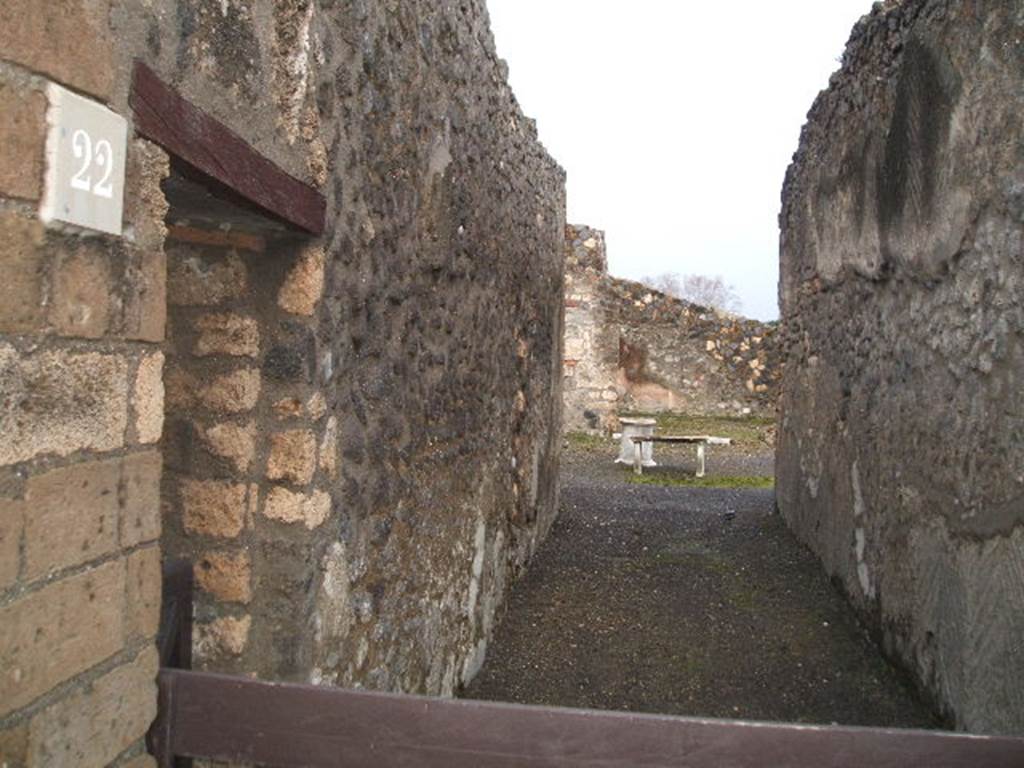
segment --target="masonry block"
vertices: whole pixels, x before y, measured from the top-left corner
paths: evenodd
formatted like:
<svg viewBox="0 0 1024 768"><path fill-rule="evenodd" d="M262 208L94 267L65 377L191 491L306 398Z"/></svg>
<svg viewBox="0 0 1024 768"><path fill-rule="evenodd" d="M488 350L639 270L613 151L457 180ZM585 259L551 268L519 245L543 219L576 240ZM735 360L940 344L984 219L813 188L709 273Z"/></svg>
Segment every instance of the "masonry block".
<svg viewBox="0 0 1024 768"><path fill-rule="evenodd" d="M230 413L237 413L251 410L256 406L261 388L261 377L259 371L254 369L243 369L217 377L199 393L199 399L202 405L212 410Z"/></svg>
<svg viewBox="0 0 1024 768"><path fill-rule="evenodd" d="M259 370L253 369L242 369L215 377L212 381L204 380L179 367L171 367L165 377L167 407L182 409L189 409L199 407L225 413L241 413L253 409L257 403L262 383Z"/></svg>
<svg viewBox="0 0 1024 768"><path fill-rule="evenodd" d="M29 478L25 498L25 580L37 580L55 571L92 560L114 551L117 547L121 463L117 460L86 462Z"/></svg>
<svg viewBox="0 0 1024 768"><path fill-rule="evenodd" d="M4 590L13 585L18 576L20 565L20 545L24 528L25 506L23 502L4 499L0 499L0 591Z"/></svg>
<svg viewBox="0 0 1024 768"><path fill-rule="evenodd" d="M54 267L53 294L49 309L49 322L60 335L84 338L99 338L105 335L110 327L117 299L108 255L97 241L85 240L78 242L69 239L64 242L63 252L58 256Z"/></svg>
<svg viewBox="0 0 1024 768"><path fill-rule="evenodd" d="M4 768L28 768L29 732L27 723L22 723L0 731L0 765Z"/></svg>
<svg viewBox="0 0 1024 768"><path fill-rule="evenodd" d="M156 443L160 438L163 430L165 393L163 381L163 373L164 357L163 353L156 353L145 357L140 361L136 377L133 394L136 438L142 444Z"/></svg>
<svg viewBox="0 0 1024 768"><path fill-rule="evenodd" d="M0 443L0 465L17 463L44 454L68 455L80 450L112 450L122 446L127 420L127 361L121 356L96 352L82 353L61 349L21 356L12 345L0 342L0 433L5 437Z"/></svg>
<svg viewBox="0 0 1024 768"><path fill-rule="evenodd" d="M126 603L125 630L127 639L150 638L156 635L160 617L162 576L161 569L161 555L159 547L152 546L140 550L129 555L126 562Z"/></svg>
<svg viewBox="0 0 1024 768"><path fill-rule="evenodd" d="M283 420L301 417L305 411L304 406L301 400L297 398L283 398L273 403L272 410L277 418Z"/></svg>
<svg viewBox="0 0 1024 768"><path fill-rule="evenodd" d="M267 477L272 480L286 481L298 485L308 485L311 481L317 464L315 436L308 430L291 430L272 435L270 451L267 467Z"/></svg>
<svg viewBox="0 0 1024 768"><path fill-rule="evenodd" d="M225 602L248 603L251 599L251 562L248 552L219 552L205 552L194 565L195 580L199 587L221 601Z"/></svg>
<svg viewBox="0 0 1024 768"><path fill-rule="evenodd" d="M122 332L125 338L158 343L164 341L166 330L167 309L166 282L167 260L162 248L159 246L132 254L134 275L126 290L124 301Z"/></svg>
<svg viewBox="0 0 1024 768"><path fill-rule="evenodd" d="M27 333L41 331L45 326L44 306L44 280L45 264L42 246L44 239L44 229L38 221L23 218L11 213L0 213L0 254L5 265L4 278L0 283L0 333ZM0 169L3 162L0 157Z"/></svg>
<svg viewBox="0 0 1024 768"><path fill-rule="evenodd" d="M335 416L330 416L325 426L319 449L319 466L329 477L333 478L337 476L338 468L338 422Z"/></svg>
<svg viewBox="0 0 1024 768"><path fill-rule="evenodd" d="M120 536L121 546L126 548L158 539L161 531L160 502L160 486L162 470L162 455L154 450L130 455L123 460L121 488L123 506L121 511Z"/></svg>
<svg viewBox="0 0 1024 768"><path fill-rule="evenodd" d="M167 153L157 145L142 138L129 142L125 183L124 218L127 225L131 226L135 245L144 252L163 255L164 243L167 233L165 222L169 205L160 184L170 175L170 162Z"/></svg>
<svg viewBox="0 0 1024 768"><path fill-rule="evenodd" d="M33 592L0 609L0 670L0 717L23 707L55 686L116 653L122 647L125 582L124 561L115 561Z"/></svg>
<svg viewBox="0 0 1024 768"><path fill-rule="evenodd" d="M195 347L195 354L200 357L215 355L256 357L259 352L259 328L255 319L231 313L221 313L200 316L195 322L195 328L199 332Z"/></svg>
<svg viewBox="0 0 1024 768"><path fill-rule="evenodd" d="M29 729L29 753L31 766L74 766L78 768L103 768L143 736L156 714L156 678L158 663L156 648L148 647L131 662L108 673L83 690L57 702L33 717Z"/></svg>
<svg viewBox="0 0 1024 768"><path fill-rule="evenodd" d="M41 195L46 131L45 119L47 104L45 96L40 92L0 82L0 195L37 201Z"/></svg>
<svg viewBox="0 0 1024 768"><path fill-rule="evenodd" d="M252 622L250 616L236 617L220 617L210 622L202 622L195 625L194 655L197 661L206 661L227 656L238 656L243 653L247 645Z"/></svg>
<svg viewBox="0 0 1024 768"><path fill-rule="evenodd" d="M255 425L252 421L242 425L227 422L214 425L201 431L203 441L210 452L217 456L229 460L236 470L242 473L247 472L253 460L255 449Z"/></svg>
<svg viewBox="0 0 1024 768"><path fill-rule="evenodd" d="M317 391L309 398L306 404L306 411L313 422L319 422L326 414L328 409L326 399L320 391Z"/></svg>
<svg viewBox="0 0 1024 768"><path fill-rule="evenodd" d="M237 255L232 254L222 258L210 258L203 255L199 250L186 245L175 244L167 249L169 257L168 272L168 303L177 306L209 306L240 297L248 290L248 278L246 265Z"/></svg>
<svg viewBox="0 0 1024 768"><path fill-rule="evenodd" d="M246 486L218 481L183 480L181 486L181 498L185 528L187 532L218 538L236 538L243 530L246 505Z"/></svg>
<svg viewBox="0 0 1024 768"><path fill-rule="evenodd" d="M325 254L322 246L312 246L301 254L296 264L289 273L279 293L278 303L281 308L290 313L305 316L313 315L323 292L324 280Z"/></svg>
<svg viewBox="0 0 1024 768"><path fill-rule="evenodd" d="M111 95L113 80L112 54L113 46L108 27L109 0L54 0L41 4L35 0L6 0L0 7L0 45L4 58L51 77L55 80L105 100Z"/></svg>
<svg viewBox="0 0 1024 768"><path fill-rule="evenodd" d="M310 531L322 524L331 513L331 496L324 491L316 491L311 494L297 493L279 486L270 489L265 502L263 513L268 518L286 523L303 523Z"/></svg>

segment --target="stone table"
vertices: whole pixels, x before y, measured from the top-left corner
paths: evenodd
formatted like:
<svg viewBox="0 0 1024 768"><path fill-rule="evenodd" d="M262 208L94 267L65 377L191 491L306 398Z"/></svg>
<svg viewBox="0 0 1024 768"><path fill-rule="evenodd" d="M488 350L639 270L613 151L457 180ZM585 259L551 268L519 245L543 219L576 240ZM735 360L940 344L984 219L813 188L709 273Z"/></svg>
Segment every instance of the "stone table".
<svg viewBox="0 0 1024 768"><path fill-rule="evenodd" d="M653 437L657 423L655 419L645 418L627 418L619 417L621 426L620 453L615 462L630 465L634 464L634 456L635 450L632 438L637 437ZM653 443L647 442L642 445L641 463L645 467L653 467L657 465L653 458Z"/></svg>

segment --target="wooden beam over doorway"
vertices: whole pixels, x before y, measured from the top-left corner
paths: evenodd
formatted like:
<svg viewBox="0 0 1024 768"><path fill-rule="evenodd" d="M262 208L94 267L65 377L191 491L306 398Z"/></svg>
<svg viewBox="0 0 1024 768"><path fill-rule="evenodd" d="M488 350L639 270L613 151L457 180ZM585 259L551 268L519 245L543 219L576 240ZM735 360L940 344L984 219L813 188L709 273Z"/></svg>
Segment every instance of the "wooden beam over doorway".
<svg viewBox="0 0 1024 768"><path fill-rule="evenodd" d="M129 102L133 112L137 132L242 197L280 219L313 235L323 234L327 201L317 190L290 175L259 153L231 129L191 103L163 81L144 63L137 61L134 68Z"/></svg>

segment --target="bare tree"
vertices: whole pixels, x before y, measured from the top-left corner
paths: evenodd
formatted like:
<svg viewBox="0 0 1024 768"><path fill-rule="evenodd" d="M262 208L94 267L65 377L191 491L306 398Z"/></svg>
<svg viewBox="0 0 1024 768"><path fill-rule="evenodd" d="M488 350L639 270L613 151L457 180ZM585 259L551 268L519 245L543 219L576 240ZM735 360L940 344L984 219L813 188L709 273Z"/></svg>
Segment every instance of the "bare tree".
<svg viewBox="0 0 1024 768"><path fill-rule="evenodd" d="M641 282L667 295L688 301L692 303L729 313L740 313L742 306L741 301L734 287L726 283L723 277L719 275L713 277L695 274L662 273L656 276L643 278Z"/></svg>

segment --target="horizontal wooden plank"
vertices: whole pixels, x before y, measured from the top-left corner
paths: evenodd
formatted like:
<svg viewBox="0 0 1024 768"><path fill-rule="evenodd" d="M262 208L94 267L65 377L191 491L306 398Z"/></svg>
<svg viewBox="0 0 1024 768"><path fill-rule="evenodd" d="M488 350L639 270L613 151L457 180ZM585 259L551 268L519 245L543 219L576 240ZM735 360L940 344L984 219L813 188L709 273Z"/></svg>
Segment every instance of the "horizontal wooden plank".
<svg viewBox="0 0 1024 768"><path fill-rule="evenodd" d="M320 235L324 230L326 201L317 190L293 177L256 151L235 132L191 103L166 84L143 62L135 62L129 103L133 109L136 131L244 198L277 217L314 235Z"/></svg>
<svg viewBox="0 0 1024 768"><path fill-rule="evenodd" d="M178 755L274 766L315 768L365 766L433 768L509 768L513 766L582 768L687 766L691 768L904 768L911 765L932 768L1020 768L1024 763L1024 740L924 731L809 726L686 718L524 706L374 693L290 684L279 684L201 673L163 669L159 682L171 706L169 729L173 752Z"/></svg>
<svg viewBox="0 0 1024 768"><path fill-rule="evenodd" d="M196 227L189 227L177 225L168 225L167 230L167 240L183 242L197 245L240 249L261 253L265 251L265 240L260 236L242 232L201 229Z"/></svg>

